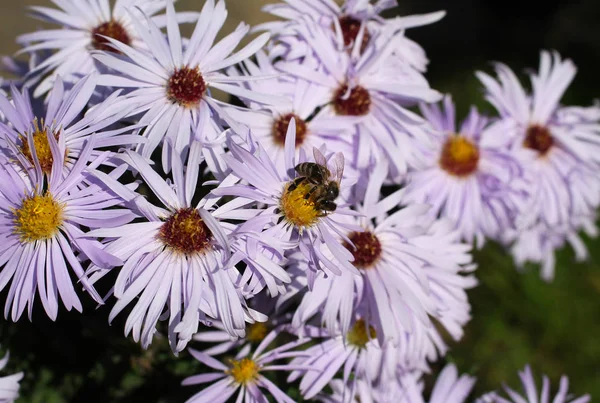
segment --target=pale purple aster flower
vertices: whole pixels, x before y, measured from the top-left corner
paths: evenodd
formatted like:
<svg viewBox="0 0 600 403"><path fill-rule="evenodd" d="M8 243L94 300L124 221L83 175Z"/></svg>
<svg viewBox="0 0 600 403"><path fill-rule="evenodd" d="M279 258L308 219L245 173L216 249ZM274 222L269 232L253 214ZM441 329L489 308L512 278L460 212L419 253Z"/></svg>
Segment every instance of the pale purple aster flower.
<svg viewBox="0 0 600 403"><path fill-rule="evenodd" d="M487 236L497 240L508 229L513 228L516 215L522 210L527 194L527 186L522 177L523 173L520 163L505 148L486 144L488 119L481 116L474 107L458 128L456 124L455 108L450 96L446 96L442 107L435 105L421 105L421 111L431 126L431 131L429 144L422 146L420 164L407 175L406 201L413 203L426 203L432 205L431 214L448 218L454 223L466 242L473 243L480 249L483 245Z"/></svg>
<svg viewBox="0 0 600 403"><path fill-rule="evenodd" d="M307 368L303 365L273 363L274 361L303 354L291 350L307 342L307 339L290 342L266 352L268 347L281 332L275 330L270 332L251 354L249 348L243 349L226 365L207 354L192 349L188 349L195 358L217 372L204 373L186 378L181 385L212 384L187 400L188 403L194 402L199 403L205 402L224 403L238 391L236 402L267 402L268 396L278 402L293 403L295 402L266 377L262 373L269 371L290 371L296 369L309 370L316 372L313 368Z"/></svg>
<svg viewBox="0 0 600 403"><path fill-rule="evenodd" d="M479 398L476 403L570 403L586 403L592 400L589 394L584 395L580 397L576 397L568 393L569 383L568 378L563 375L560 380L559 388L554 398L551 397L550 386L550 382L547 376L544 376L541 391L537 387L531 369L528 364L523 371L518 373L525 393L525 397L512 389L506 386L504 388L507 397L502 397L500 393L494 392L489 393Z"/></svg>
<svg viewBox="0 0 600 403"><path fill-rule="evenodd" d="M54 81L59 74L67 83L75 83L82 77L97 71L97 66L92 56L93 50L105 50L114 51L105 37L109 37L138 49L144 47L144 43L134 29L133 19L143 20L139 10L151 17L153 21L161 26L165 25L164 16L155 15L165 8L168 0L116 0L112 8L108 0L51 0L58 8L35 6L31 7L34 17L48 23L59 25L62 29L48 29L18 36L17 41L25 47L20 53L52 50L56 52L39 62L28 74L29 77L42 78L34 93L36 98L48 92L54 85ZM178 20L183 23L197 17L193 13L179 13Z"/></svg>
<svg viewBox="0 0 600 403"><path fill-rule="evenodd" d="M275 39L270 50L271 57L278 57L282 56L288 60L304 57L310 53L311 47L295 29L299 26L311 21L316 22L326 30L328 40L335 44L338 51L348 50L358 56L370 43L372 36L384 30L388 30L396 32L437 22L444 16L446 12L438 12L422 15L417 15L385 19L380 16L382 12L397 5L395 0L380 0L373 2L366 0L347 0L341 6L330 0L309 0L300 2L286 0L282 3L270 4L263 7L263 11L284 19L283 21L275 21L262 24L256 27L255 30L266 30L272 33ZM425 71L428 61L422 48L412 40L403 36L394 44L394 54L421 71Z"/></svg>
<svg viewBox="0 0 600 403"><path fill-rule="evenodd" d="M166 138L172 142L177 152L182 152L196 136L198 140L203 140L203 131L211 126L211 121L224 118L231 127L240 127L237 123L231 120L223 109L223 103L212 98L209 89L214 88L242 98L267 103L277 102L271 97L255 93L235 84L256 78L243 76L229 77L219 72L246 59L262 48L269 38L268 34L261 35L239 51L232 53L250 29L243 22L230 34L213 46L215 39L227 16L227 12L224 1L207 0L197 20L197 24L189 41L183 43L172 2L167 3L167 36L165 37L154 22L147 20L145 25L133 18L137 31L149 49L149 53L140 52L132 47L109 38L109 42L125 56L100 52L94 55L97 59L116 73L102 76L102 83L107 86L131 88L132 92L127 95L127 102L136 106L135 113L143 113L139 123L149 126L142 133L149 141L139 146L138 151L147 158ZM169 171L169 156L165 153L170 147L163 147L163 166Z"/></svg>
<svg viewBox="0 0 600 403"><path fill-rule="evenodd" d="M20 385L19 383L22 379L24 375L23 372L20 372L15 374L0 377L0 403L11 403L19 398L19 391ZM3 370L7 364L9 359L9 353L7 352L5 356L0 360L0 370Z"/></svg>
<svg viewBox="0 0 600 403"><path fill-rule="evenodd" d="M303 339L310 340L323 338L323 340L303 351L301 355L291 360L291 365L304 366L308 369L298 369L291 372L288 378L288 382L292 382L300 378L300 391L305 399L312 399L330 382L339 371L343 371L343 384L351 383L346 394L351 402L356 392L356 381L363 378L370 384L377 382L381 375L384 358L387 353L385 347L381 347L378 343L374 329L366 323L363 318L357 318L346 336L342 335L339 330L332 333L325 329L308 326L302 329L301 334Z"/></svg>
<svg viewBox="0 0 600 403"><path fill-rule="evenodd" d="M280 266L254 250L252 260L245 253L253 248L248 246L244 234L235 233L236 226L220 219L227 216L226 210L213 209L213 204L205 199L193 206L192 200L197 189L201 152L199 143L193 143L185 172L183 162L177 154L173 158L172 182L164 179L137 153L127 151L124 158L140 176L165 207L153 206L142 196L128 189L100 172L94 172L108 187L128 201L135 203L143 221L114 228L99 229L87 234L106 238L105 251L113 254L126 262L118 275L113 291L117 300L109 316L111 322L127 305L136 302L125 324L125 335L132 333L135 341L141 341L142 347L147 348L151 342L159 319L168 320L169 341L174 352L182 351L197 331L200 319L210 324L210 318L219 319L230 336L239 337L245 336L245 322L265 321L267 317L246 306L244 290L240 289L246 278L234 267L239 261L249 266L246 271L261 271L264 277L273 273L273 266L284 274L275 271L276 275L288 276ZM97 272L89 278L95 282L108 272L92 265L89 272ZM255 242L255 247L261 246L260 242Z"/></svg>
<svg viewBox="0 0 600 403"><path fill-rule="evenodd" d="M567 223L571 215L586 214L600 205L600 196L586 190L586 178L596 174L600 156L600 130L598 113L581 113L582 108L562 108L558 102L576 74L576 68L570 60L561 60L559 55L542 52L538 74L531 74L533 93L528 96L514 74L507 66L500 64L496 66L499 82L479 71L478 76L487 89L487 99L496 107L501 117L490 129L491 133L486 141L509 146L514 155L528 162L525 167L530 171L534 188L530 204L526 209L523 221L532 222L542 219L550 225ZM578 180L571 180L571 177L584 177Z"/></svg>
<svg viewBox="0 0 600 403"><path fill-rule="evenodd" d="M358 380L356 387L356 401L364 403L368 402L377 403L464 403L475 383L475 378L467 375L459 376L456 366L452 364L447 364L438 377L428 400L423 394L424 385L421 372L412 372L404 374L396 381L379 382L375 387L364 380ZM342 380L336 379L329 384L333 391L331 395L318 396L323 403L347 403L348 387Z"/></svg>
<svg viewBox="0 0 600 403"><path fill-rule="evenodd" d="M305 152L310 153L314 147L319 148L326 144L327 148L342 152L346 155L352 155L352 137L354 133L354 119L328 114L319 109L330 100L330 89L321 85L288 75L282 75L263 52L259 52L257 56L258 65L246 60L243 73L248 76L265 76L277 74L275 78L242 83L250 90L265 94L270 94L289 100L273 105L265 105L254 102L246 103L250 109L228 108L227 113L235 120L245 125L251 130L253 138L262 145L278 168L284 168L284 145L289 122L294 117L296 125L296 149L302 148Z"/></svg>
<svg viewBox="0 0 600 403"><path fill-rule="evenodd" d="M441 99L441 94L430 88L428 82L422 74L407 64L399 62L390 57L393 46L400 36L383 33L373 37L373 43L354 65L346 53L337 52L333 44L323 39L327 36L322 27L315 24L297 28L299 32L314 49L315 56L321 66L316 70L309 65L286 61L278 62L276 67L289 74L329 88L329 103L323 106L323 114L353 117L357 120L353 143L354 149L350 165L358 169L367 167L383 157L391 161L392 178L401 177L412 162L415 137L426 141L426 135L422 127L425 122L421 117L409 110L407 106L420 102L433 102Z"/></svg>
<svg viewBox="0 0 600 403"><path fill-rule="evenodd" d="M292 325L298 327L305 323L316 314L320 313L323 324L329 327L339 324L344 335L348 330L354 312L361 311L375 331L381 344L389 342L396 346L413 343L427 345L419 348L413 345L409 352L403 345L399 347L399 354L409 353L399 360L421 363L428 356L433 359L430 344L421 338L429 339L427 328L431 327L430 316L438 319L455 339L461 339L463 326L470 318L470 307L465 290L476 285L476 279L468 273L475 269L475 265L471 264L470 246L460 242L459 235L448 221L438 221L428 213L430 206L413 204L393 212L399 204L403 204L404 190L399 190L380 200L381 189L387 173L387 162L381 161L373 170L364 174L368 179L361 183L362 189L356 188L360 201L355 208L361 216L348 218L357 229L347 233L344 245L354 256L353 264L360 273L344 272L339 276L318 276L314 281L313 290L307 291L295 312ZM421 356L416 360L407 358L415 355Z"/></svg>
<svg viewBox="0 0 600 403"><path fill-rule="evenodd" d="M61 78L57 77L42 116L37 115L32 105L35 100L31 98L26 87L20 92L12 85L12 101L0 93L0 113L5 116L5 122L0 122L0 137L13 142L29 162L24 167L33 171L33 157L26 138L31 135L36 146L37 158L42 172L49 174L53 166L53 156L46 136L51 136L65 149L63 172L66 176L79 157L85 144L89 142L90 135L95 134L94 149L90 155L97 156L103 153L97 149L112 146L126 146L141 142L139 136L127 133L137 126L120 125L115 127L118 122L132 110L118 101L118 90L103 102L91 108L84 114L96 85L97 75L90 75L82 79L70 90L66 91Z"/></svg>
<svg viewBox="0 0 600 403"><path fill-rule="evenodd" d="M562 60L557 53L542 52L538 74L531 74L532 92L529 96L509 68L501 64L495 66L499 82L481 72L477 75L486 87L487 99L496 107L501 117L489 130L488 143L508 147L513 155L522 161L530 194L517 219L517 231L508 235L504 242L510 242L520 235L520 231L531 230L531 235L546 236L545 231L535 231L536 227L548 228L555 234L570 234L578 229L578 221L583 217L593 217L595 211L600 204L600 182L597 177L600 151L600 131L598 106L590 108L562 108L558 102L576 74L576 68L570 60ZM536 263L544 262L544 278L552 279L554 268L548 255L539 259L531 259ZM532 257L539 252L531 252ZM533 243L545 243L541 240Z"/></svg>
<svg viewBox="0 0 600 403"><path fill-rule="evenodd" d="M0 214L2 238L6 240L0 246L0 264L3 268L0 274L0 290L7 286L12 279L4 310L5 317L17 321L27 306L30 320L34 301L37 293L48 316L53 320L57 318L59 299L68 310L75 309L82 312L82 305L75 291L71 271L79 284L100 304L102 299L84 273L83 262L89 259L95 264L104 268L120 265L121 261L103 250L101 245L96 239L80 239L83 234L82 226L93 229L118 226L131 221L135 217L126 209L114 208L122 202L120 198L93 183L86 172L93 147L94 137L90 138L68 174L64 175L65 144L57 142L51 133L47 133L47 143L52 153L53 163L50 173L43 172L36 152L39 145L34 143L33 135L29 133L26 141L32 153L34 171L27 175L22 167L18 167L13 163L4 163L0 169ZM30 163L14 143L9 141L14 157L21 165L26 166ZM90 162L92 167L96 167L109 155L104 155ZM112 177L115 181L125 170L121 170Z"/></svg>
<svg viewBox="0 0 600 403"><path fill-rule="evenodd" d="M341 205L329 210L323 209L311 196L315 190L313 185L295 170L296 165L305 162L316 163L327 170L331 177L325 179L329 182L337 182L339 193L344 194L344 187L351 187L351 183L343 179L344 159L342 153L324 156L320 149L313 149L314 159L307 157L301 148L298 152L295 147L296 130L295 119L292 118L287 131L284 151L285 169L276 167L269 155L259 143L254 143L251 138L245 145L251 149L250 151L232 141L228 142L231 153L224 158L232 171L232 176L211 193L218 197L227 196L235 196L240 198L221 207L228 210L229 218L236 219L236 214L242 219L247 219L248 213L247 206L259 202L261 206L253 210L258 214L250 219L241 227L250 227L257 231L261 231L259 238L269 237L287 242L287 249L298 249L312 264L315 272L324 271L331 275L339 275L343 270L356 271L350 262L353 256L333 234L351 231L355 227L344 224L340 221L340 216L356 214L345 206ZM336 198L334 203L340 203L340 198ZM330 253L330 257L326 257L324 253ZM314 273L308 277L314 279Z"/></svg>

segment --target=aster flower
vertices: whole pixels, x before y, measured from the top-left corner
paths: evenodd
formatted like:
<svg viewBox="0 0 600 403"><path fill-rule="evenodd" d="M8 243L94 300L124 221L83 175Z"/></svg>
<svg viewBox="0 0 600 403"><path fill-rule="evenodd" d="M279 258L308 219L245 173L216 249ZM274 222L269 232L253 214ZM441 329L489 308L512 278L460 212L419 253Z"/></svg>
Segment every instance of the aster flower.
<svg viewBox="0 0 600 403"><path fill-rule="evenodd" d="M526 366L524 371L518 373L525 392L525 396L520 395L519 393L508 387L504 387L506 394L508 398L502 397L499 393L493 392L487 394L478 399L476 403L548 403L551 401L555 403L586 403L592 400L589 395L584 395L580 397L575 397L568 393L569 382L567 377L563 375L560 380L559 389L557 393L552 400L550 393L550 381L545 375L543 379L542 389L539 393L530 367Z"/></svg>
<svg viewBox="0 0 600 403"><path fill-rule="evenodd" d="M332 234L353 229L338 220L342 214L355 214L342 205L336 206L337 198L324 197L317 199L317 187L303 175L296 171L295 167L307 161L314 167L320 166L322 181L330 184L335 182L338 193L344 193L344 186L351 185L343 180L344 159L341 153L326 158L320 150L313 149L314 160L310 160L301 150L297 153L295 149L296 133L295 119L292 118L287 131L284 150L285 169L277 168L264 148L250 139L246 145L250 151L232 141L228 142L231 154L225 157L226 162L232 171L232 176L211 193L218 197L235 196L242 199L227 203L222 208L229 210L229 217L235 220L237 211L240 219L247 217L247 206L257 202L261 203L256 216L248 220L245 225L261 231L260 238L267 236L287 242L287 249L297 248L311 263L315 270L338 275L344 270L357 271L350 263L352 256ZM331 258L326 258L324 253L331 253Z"/></svg>
<svg viewBox="0 0 600 403"><path fill-rule="evenodd" d="M218 72L255 54L267 42L269 35L263 34L239 51L232 53L250 28L242 23L230 34L213 46L214 41L227 16L224 1L207 0L197 20L197 24L189 41L183 43L172 2L167 2L167 37L163 35L156 24L149 19L145 26L135 19L131 20L150 51L149 55L138 51L132 47L111 38L107 38L111 45L124 56L99 52L94 57L116 73L103 76L102 84L110 86L130 88L134 90L126 97L128 104L136 106L135 113L143 113L139 123L150 126L142 133L149 140L137 150L144 156L148 158L165 137L171 140L177 152L182 152L195 137L204 141L202 131L209 127L211 120L225 119L229 125L239 129L239 125L228 117L222 107L222 103L212 98L209 89L214 88L242 98L266 103L277 102L270 97L258 94L234 84L252 79L248 77L228 77ZM169 170L169 156L165 153L170 147L163 147L163 166Z"/></svg>
<svg viewBox="0 0 600 403"><path fill-rule="evenodd" d="M426 356L433 358L427 328L431 326L430 316L437 318L455 339L461 339L463 326L470 318L466 290L476 284L474 277L467 274L476 268L471 263L470 247L459 242L459 235L448 221L437 221L428 213L429 207L425 205L409 205L392 213L389 212L403 202L404 191L400 190L380 200L381 188L387 173L387 163L383 161L364 176L369 180L360 183L361 189L357 186L356 198L363 201L355 207L362 216L350 218L358 229L346 234L347 240L343 244L354 256L353 264L361 275L343 272L341 276L319 276L315 279L313 288L304 295L294 315L292 325L298 327L320 312L322 321L330 328L339 321L343 335L347 332L354 312L361 312L375 330L381 344L389 342L396 346L413 343L412 348L399 347L399 362L408 362L421 366Z"/></svg>
<svg viewBox="0 0 600 403"><path fill-rule="evenodd" d="M354 119L320 113L321 106L329 102L330 90L326 87L302 79L280 74L276 67L263 52L258 52L256 64L249 60L244 62L243 74L250 76L274 76L274 78L243 83L250 91L284 98L290 101L271 105L265 105L247 101L247 105L251 110L236 108L228 108L227 112L232 118L248 127L251 131L254 139L261 143L278 168L284 168L284 152L285 138L290 120L294 117L296 125L296 147L310 154L314 147L319 148L326 143L328 148L340 151L347 155L352 155L352 136L354 132ZM230 75L238 73L232 69Z"/></svg>
<svg viewBox="0 0 600 403"><path fill-rule="evenodd" d="M559 228L554 234L569 234L578 229L579 222L583 219L590 220L600 203L598 172L598 156L600 152L600 132L598 124L598 113L588 111L582 114L583 108L562 108L558 102L576 74L576 68L570 60L561 60L559 55L542 51L539 72L531 75L533 91L529 97L511 70L504 65L496 65L499 82L481 72L477 75L486 87L487 98L498 110L500 118L489 130L488 144L494 143L508 147L515 156L522 161L531 195L520 212L517 222L517 231L507 234L507 242L514 240L525 230L541 225L550 229ZM547 251L538 250L531 252L527 258L539 263L544 261L545 269L543 273L544 278L551 279L553 275L553 265ZM533 232L529 235L545 236L545 230ZM543 240L531 244L544 244Z"/></svg>
<svg viewBox="0 0 600 403"><path fill-rule="evenodd" d="M110 322L128 305L135 301L135 306L129 315L125 325L125 335L132 333L135 341L140 341L145 349L151 343L159 318L168 318L169 341L174 352L181 351L197 331L200 319L209 324L207 317L218 319L232 337L245 337L245 322L266 321L265 316L247 307L241 286L246 279L234 266L239 262L248 264L247 272L262 270L263 277L278 275L287 276L282 268L257 252L260 242L253 242L255 249L247 245L245 236L232 230L236 227L220 220L228 215L226 210L214 210L211 202L204 198L196 205L191 205L196 190L201 159L200 144L193 143L186 171L179 155L173 158L173 186L166 182L139 154L128 151L125 158L132 168L137 171L165 208L152 205L146 199L100 172L94 174L128 202L134 202L143 221L114 228L95 230L87 235L107 238L105 250L126 262L118 275L113 291L117 300L109 316ZM90 269L91 281L96 281L108 272L92 265ZM252 249L252 260L244 253Z"/></svg>
<svg viewBox="0 0 600 403"><path fill-rule="evenodd" d="M305 350L302 355L293 359L290 365L304 365L307 369L292 370L288 378L288 382L292 382L301 377L300 386L300 391L305 399L310 399L317 395L333 378L339 371L343 370L343 383L347 383L352 373L354 377L349 388L348 396L354 396L356 380L365 379L370 383L376 382L380 375L384 357L386 353L385 348L380 346L377 340L375 330L362 318L356 318L349 332L344 337L339 330L333 332L323 329L308 326L300 331L303 338L323 340ZM312 368L317 370L307 370Z"/></svg>
<svg viewBox="0 0 600 403"><path fill-rule="evenodd" d="M96 86L97 76L91 75L81 79L70 91L65 91L62 79L58 76L52 90L43 116L36 115L27 86L20 92L12 85L12 102L4 95L0 93L0 113L5 116L6 123L0 121L0 136L5 140L13 142L29 163L24 165L25 169L34 170L34 163L32 153L27 139L30 134L36 149L37 160L43 173L50 175L54 164L52 149L47 139L51 135L64 149L65 156L61 159L64 163L63 172L66 175L79 157L85 144L89 142L90 135L95 134L94 148L91 155L96 157L103 152L97 149L112 146L125 146L141 142L139 136L128 134L134 127L125 125L112 127L132 110L117 100L119 92L115 92L103 102L90 109L82 116Z"/></svg>
<svg viewBox="0 0 600 403"><path fill-rule="evenodd" d="M152 18L155 23L164 26L164 16L155 15L165 9L167 0L116 0L112 9L108 0L51 0L59 9L37 6L31 7L34 17L48 23L59 25L62 29L47 29L19 36L16 41L25 46L21 53L52 50L56 52L47 57L35 66L29 73L29 77L43 77L35 89L34 96L38 97L48 92L54 85L55 78L59 75L67 82L74 83L84 76L97 71L97 66L92 56L94 50L114 51L105 37L109 37L138 49L145 45L134 29L132 19L141 19L138 9ZM194 13L180 13L177 18L181 23L190 20Z"/></svg>
<svg viewBox="0 0 600 403"><path fill-rule="evenodd" d="M18 399L19 395L19 390L20 386L19 383L22 379L24 375L22 371L11 375L0 377L0 403L11 403ZM3 370L7 364L9 359L9 353L7 352L5 356L0 360L0 370Z"/></svg>
<svg viewBox="0 0 600 403"><path fill-rule="evenodd" d="M270 332L251 354L249 349L244 349L226 365L204 353L192 349L188 350L196 359L217 372L204 373L186 378L181 384L186 385L194 385L212 382L214 383L191 397L187 402L225 402L239 390L236 402L246 402L267 401L267 397L272 398L277 402L293 403L294 401L263 375L267 371L288 371L296 369L310 369L301 365L287 364L273 364L274 361L300 354L290 351L308 340L303 340L287 343L269 351L266 351L268 347L280 333L274 330ZM266 390L267 394L262 390Z"/></svg>
<svg viewBox="0 0 600 403"><path fill-rule="evenodd" d="M285 0L283 3L270 4L263 7L263 11L284 19L283 21L275 21L262 24L256 27L255 30L266 30L272 33L276 40L270 52L272 57L282 56L289 60L307 56L312 47L294 30L297 26L305 24L307 20L315 22L327 30L327 39L334 43L338 51L349 50L356 54L363 52L370 42L371 37L384 30L398 31L430 24L438 21L444 16L446 12L437 12L424 15L417 15L387 19L382 18L380 14L385 10L396 6L396 0L377 0L374 5L370 0L347 0L341 6L332 1L322 0L310 0L299 2ZM401 58L420 70L424 71L428 62L424 52L420 46L402 35L401 41L396 42L394 52Z"/></svg>
<svg viewBox="0 0 600 403"><path fill-rule="evenodd" d="M0 213L3 224L0 228L4 241L0 248L0 264L3 268L0 274L0 290L4 289L12 279L3 313L14 321L18 320L27 306L30 320L34 301L37 292L48 316L53 320L57 318L59 299L69 311L74 308L81 312L83 307L75 291L69 268L80 284L97 302L102 303L102 299L84 274L83 261L90 260L100 267L106 268L121 264L120 260L102 250L101 244L93 239L79 239L83 233L81 226L92 228L118 226L130 221L134 216L127 210L112 207L118 206L121 199L97 185L89 182L85 171L93 148L93 136L89 141L66 176L62 175L65 155L64 143L58 143L52 134L46 134L54 164L49 175L43 172L36 152L39 146L34 140L33 135L29 133L26 141L31 152L35 170L31 175L27 175L13 163L4 163L0 169ZM21 154L15 144L8 141L18 162L22 165L30 164L26 156ZM93 160L92 166L98 166L107 155ZM114 173L114 179L124 172Z"/></svg>
<svg viewBox="0 0 600 403"><path fill-rule="evenodd" d="M508 229L514 227L514 218L522 208L527 195L526 184L522 178L523 172L519 163L505 148L487 144L486 140L488 120L472 108L470 113L457 130L455 119L455 109L450 96L445 96L442 109L437 105L421 105L421 111L431 125L431 133L429 146L423 147L421 163L407 178L406 201L414 203L427 203L432 205L431 213L435 216L447 217L454 223L465 241L475 243L479 248L483 246L486 237L497 239Z"/></svg>
<svg viewBox="0 0 600 403"><path fill-rule="evenodd" d="M405 107L418 102L431 102L439 100L441 96L437 91L431 89L423 75L410 66L389 57L392 48L399 36L382 33L373 37L373 43L355 65L347 54L336 52L334 45L323 38L327 37L322 27L315 24L297 28L297 30L313 48L317 60L322 67L316 69L293 62L283 61L278 63L277 68L291 75L329 88L329 103L323 106L323 113L330 116L343 116L356 118L357 122L353 142L353 153L350 165L358 169L364 169L381 158L387 158L391 163L393 178L403 175L413 158L412 151L414 139L419 138L426 140L422 127L424 120Z"/></svg>

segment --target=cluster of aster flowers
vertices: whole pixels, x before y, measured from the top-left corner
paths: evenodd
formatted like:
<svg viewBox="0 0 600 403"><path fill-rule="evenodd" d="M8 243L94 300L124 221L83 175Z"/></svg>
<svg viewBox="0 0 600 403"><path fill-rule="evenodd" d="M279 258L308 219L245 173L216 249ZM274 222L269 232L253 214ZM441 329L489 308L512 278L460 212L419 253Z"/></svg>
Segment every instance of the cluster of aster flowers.
<svg viewBox="0 0 600 403"><path fill-rule="evenodd" d="M553 277L553 251L568 241L582 258L586 253L577 231L592 233L600 195L597 154L600 108L564 108L558 102L576 72L572 63L543 52L539 73L532 75L532 94L528 96L507 66L497 65L498 79L477 73L498 116L485 118L474 109L458 128L452 100L431 88L424 75L428 61L422 48L407 37L407 30L437 22L444 12L385 19L379 14L396 5L392 0L348 0L341 6L330 0L287 1L263 8L281 19L255 27L255 38L236 50L251 28L244 23L216 42L228 14L224 1L205 0L200 12L176 12L172 0L52 0L58 8L34 7L34 15L61 28L40 31L18 37L29 63L9 65L20 76L0 97L0 230L5 240L0 247L0 290L8 287L4 315L16 322L27 308L30 319L35 305L56 321L60 305L82 311L79 288L97 303L111 306L108 320L127 314L124 332L147 349L158 334L165 334L175 355L194 341L212 345L202 351L190 348L191 355L215 371L185 379L184 385L208 384L189 401L224 402L236 394L238 401L294 401L264 373L285 370L288 382L298 382L302 397L330 402L424 402L422 377L432 363L447 353L446 334L458 341L471 314L466 291L477 284L470 249L491 238L510 247L516 262L542 262L544 278ZM450 365L444 369L429 401L463 402L476 381ZM534 382L528 369L522 377L530 400L537 401ZM506 402L495 391L480 398L482 402ZM180 24L195 24L190 38L181 37ZM6 378L13 399L20 374ZM213 96L215 89L237 98L235 104ZM561 381L558 401L566 401L566 381ZM549 385L545 379L542 394L547 401ZM524 400L508 389L515 402Z"/></svg>

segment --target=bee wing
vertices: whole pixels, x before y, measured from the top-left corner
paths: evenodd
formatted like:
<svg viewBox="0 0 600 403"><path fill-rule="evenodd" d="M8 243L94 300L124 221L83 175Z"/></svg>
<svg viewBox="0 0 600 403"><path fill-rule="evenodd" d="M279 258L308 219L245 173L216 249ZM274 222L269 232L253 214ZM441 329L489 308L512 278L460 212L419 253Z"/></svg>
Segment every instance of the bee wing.
<svg viewBox="0 0 600 403"><path fill-rule="evenodd" d="M341 180L343 175L344 169L345 161L343 153L339 152L335 155L335 156L333 160L333 166L334 180L339 183Z"/></svg>
<svg viewBox="0 0 600 403"><path fill-rule="evenodd" d="M320 151L320 150L315 147L313 149L313 155L316 163L324 167L327 167L327 161L323 154Z"/></svg>

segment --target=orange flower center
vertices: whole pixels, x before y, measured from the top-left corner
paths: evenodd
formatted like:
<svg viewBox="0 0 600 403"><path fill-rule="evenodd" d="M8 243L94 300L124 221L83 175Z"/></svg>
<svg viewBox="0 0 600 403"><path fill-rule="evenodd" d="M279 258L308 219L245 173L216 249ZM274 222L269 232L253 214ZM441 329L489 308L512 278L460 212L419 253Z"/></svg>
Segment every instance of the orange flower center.
<svg viewBox="0 0 600 403"><path fill-rule="evenodd" d="M476 145L474 144L468 139L460 135L452 135L447 140L442 149L441 157L439 162L441 167L446 171L451 174L458 177L465 177L470 175L477 170L479 159L479 151Z"/></svg>

